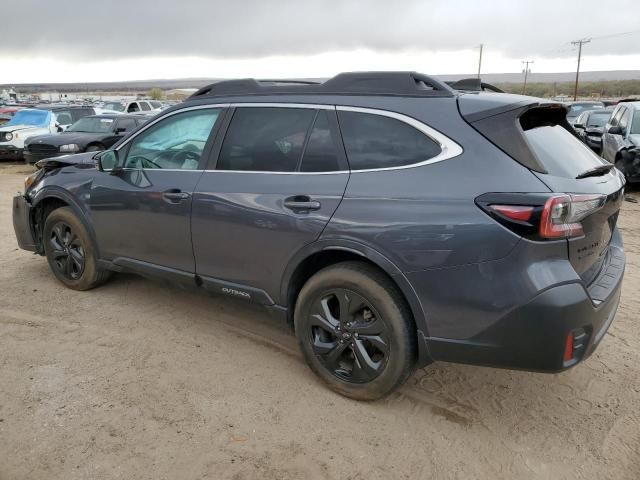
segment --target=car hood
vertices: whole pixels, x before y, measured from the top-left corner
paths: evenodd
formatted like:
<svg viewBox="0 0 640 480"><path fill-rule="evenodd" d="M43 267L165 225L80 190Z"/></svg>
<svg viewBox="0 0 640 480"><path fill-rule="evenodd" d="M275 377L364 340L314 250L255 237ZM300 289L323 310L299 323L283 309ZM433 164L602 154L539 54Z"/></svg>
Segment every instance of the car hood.
<svg viewBox="0 0 640 480"><path fill-rule="evenodd" d="M63 132L58 134L42 135L31 137L27 143L30 144L42 144L55 146L59 146L69 144L78 144L83 145L93 140L99 139L105 136L105 134L99 133L77 132Z"/></svg>
<svg viewBox="0 0 640 480"><path fill-rule="evenodd" d="M5 126L0 126L0 132L12 132L28 130L33 130L46 129L46 127L42 127L30 125L3 125Z"/></svg>
<svg viewBox="0 0 640 480"><path fill-rule="evenodd" d="M36 162L36 167L40 169L48 169L74 165L88 165L92 166L96 164L96 160L94 158L97 152L87 152L85 153L73 154L49 158Z"/></svg>
<svg viewBox="0 0 640 480"><path fill-rule="evenodd" d="M640 134L631 134L629 137L629 139L636 147L640 146Z"/></svg>

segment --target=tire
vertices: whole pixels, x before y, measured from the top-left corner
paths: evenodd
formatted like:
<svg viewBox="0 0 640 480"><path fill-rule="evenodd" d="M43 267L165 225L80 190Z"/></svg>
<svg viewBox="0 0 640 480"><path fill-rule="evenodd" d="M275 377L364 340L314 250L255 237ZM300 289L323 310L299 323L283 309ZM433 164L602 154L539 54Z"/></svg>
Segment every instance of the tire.
<svg viewBox="0 0 640 480"><path fill-rule="evenodd" d="M98 270L97 265L97 258L95 245L83 223L69 207L61 207L51 212L45 220L43 232L43 241L46 258L52 271L58 280L70 289L79 290L89 290L99 285L108 279L110 272Z"/></svg>
<svg viewBox="0 0 640 480"><path fill-rule="evenodd" d="M362 262L351 261L337 264L322 269L309 279L299 294L294 313L294 326L301 350L310 368L334 391L356 400L375 400L385 396L404 383L412 372L415 365L417 352L415 327L411 313L399 290L385 274L373 266Z"/></svg>
<svg viewBox="0 0 640 480"><path fill-rule="evenodd" d="M89 146L88 146L85 151L88 152L95 152L105 150L105 148L103 145L99 144L94 144Z"/></svg>

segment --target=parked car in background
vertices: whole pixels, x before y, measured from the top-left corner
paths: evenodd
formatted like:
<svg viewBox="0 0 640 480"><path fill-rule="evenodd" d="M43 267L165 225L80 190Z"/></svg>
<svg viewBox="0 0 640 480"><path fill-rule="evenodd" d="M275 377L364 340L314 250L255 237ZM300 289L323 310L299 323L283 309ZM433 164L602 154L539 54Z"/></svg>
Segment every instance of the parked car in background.
<svg viewBox="0 0 640 480"><path fill-rule="evenodd" d="M55 157L72 153L100 151L110 147L125 136L147 121L151 116L121 114L87 116L77 121L63 132L54 134L33 136L25 141L24 156L25 162L34 163L44 158Z"/></svg>
<svg viewBox="0 0 640 480"><path fill-rule="evenodd" d="M617 105L604 129L602 144L602 154L603 158L614 164L625 176L629 182L636 183L640 182L640 101L625 101Z"/></svg>
<svg viewBox="0 0 640 480"><path fill-rule="evenodd" d="M102 108L102 113L135 113L152 114L160 112L162 109L162 103L158 101L148 100L138 100L124 103L120 102L105 102Z"/></svg>
<svg viewBox="0 0 640 480"><path fill-rule="evenodd" d="M376 399L394 390L408 378L414 368L437 360L548 372L563 371L588 357L604 338L617 310L625 262L621 238L616 222L623 199L624 180L618 171L575 138L561 104L530 97L485 92L461 93L432 77L412 72L363 72L339 75L320 84L245 80L220 82L201 89L183 103L165 111L105 152L70 155L38 162L41 169L26 179L24 192L13 199L13 222L19 246L46 256L54 276L70 289L85 290L98 286L114 271L125 271L262 304L293 327L307 363L331 388L354 399Z"/></svg>
<svg viewBox="0 0 640 480"><path fill-rule="evenodd" d="M567 120L570 124L574 123L576 118L585 110L589 110L605 108L604 103L597 101L576 101L568 104Z"/></svg>
<svg viewBox="0 0 640 480"><path fill-rule="evenodd" d="M583 142L584 142L595 152L600 153L602 146L602 135L606 124L609 120L614 108L606 108L604 109L589 110L584 112L577 117L573 126Z"/></svg>
<svg viewBox="0 0 640 480"><path fill-rule="evenodd" d="M0 107L0 125L2 125L10 121L17 111L21 110L24 107Z"/></svg>
<svg viewBox="0 0 640 480"><path fill-rule="evenodd" d="M29 108L22 109L15 113L11 120L0 127L0 160L18 160L23 159L24 141L33 136L61 132L77 120L86 116L96 114L92 107L51 105L33 109Z"/></svg>

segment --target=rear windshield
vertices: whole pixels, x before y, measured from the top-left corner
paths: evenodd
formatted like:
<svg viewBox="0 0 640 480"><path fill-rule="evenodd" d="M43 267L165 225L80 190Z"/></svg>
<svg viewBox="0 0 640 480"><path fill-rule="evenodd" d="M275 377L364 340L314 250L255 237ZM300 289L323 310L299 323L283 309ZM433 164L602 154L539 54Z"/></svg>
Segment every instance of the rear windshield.
<svg viewBox="0 0 640 480"><path fill-rule="evenodd" d="M541 126L525 130L524 134L529 144L531 149L550 175L570 178L574 178L580 174L606 163L573 135L560 125L553 126Z"/></svg>

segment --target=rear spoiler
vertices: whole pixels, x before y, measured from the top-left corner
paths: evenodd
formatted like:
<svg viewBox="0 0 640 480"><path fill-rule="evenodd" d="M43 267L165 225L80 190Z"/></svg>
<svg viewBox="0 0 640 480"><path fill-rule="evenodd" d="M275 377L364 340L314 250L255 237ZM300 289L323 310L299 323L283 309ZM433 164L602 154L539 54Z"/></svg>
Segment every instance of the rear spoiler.
<svg viewBox="0 0 640 480"><path fill-rule="evenodd" d="M504 93L504 91L495 86L485 82L483 82L478 78L468 78L455 81L446 81L445 83L449 85L453 89L459 91L469 91L473 92L478 91L490 91L498 93Z"/></svg>

